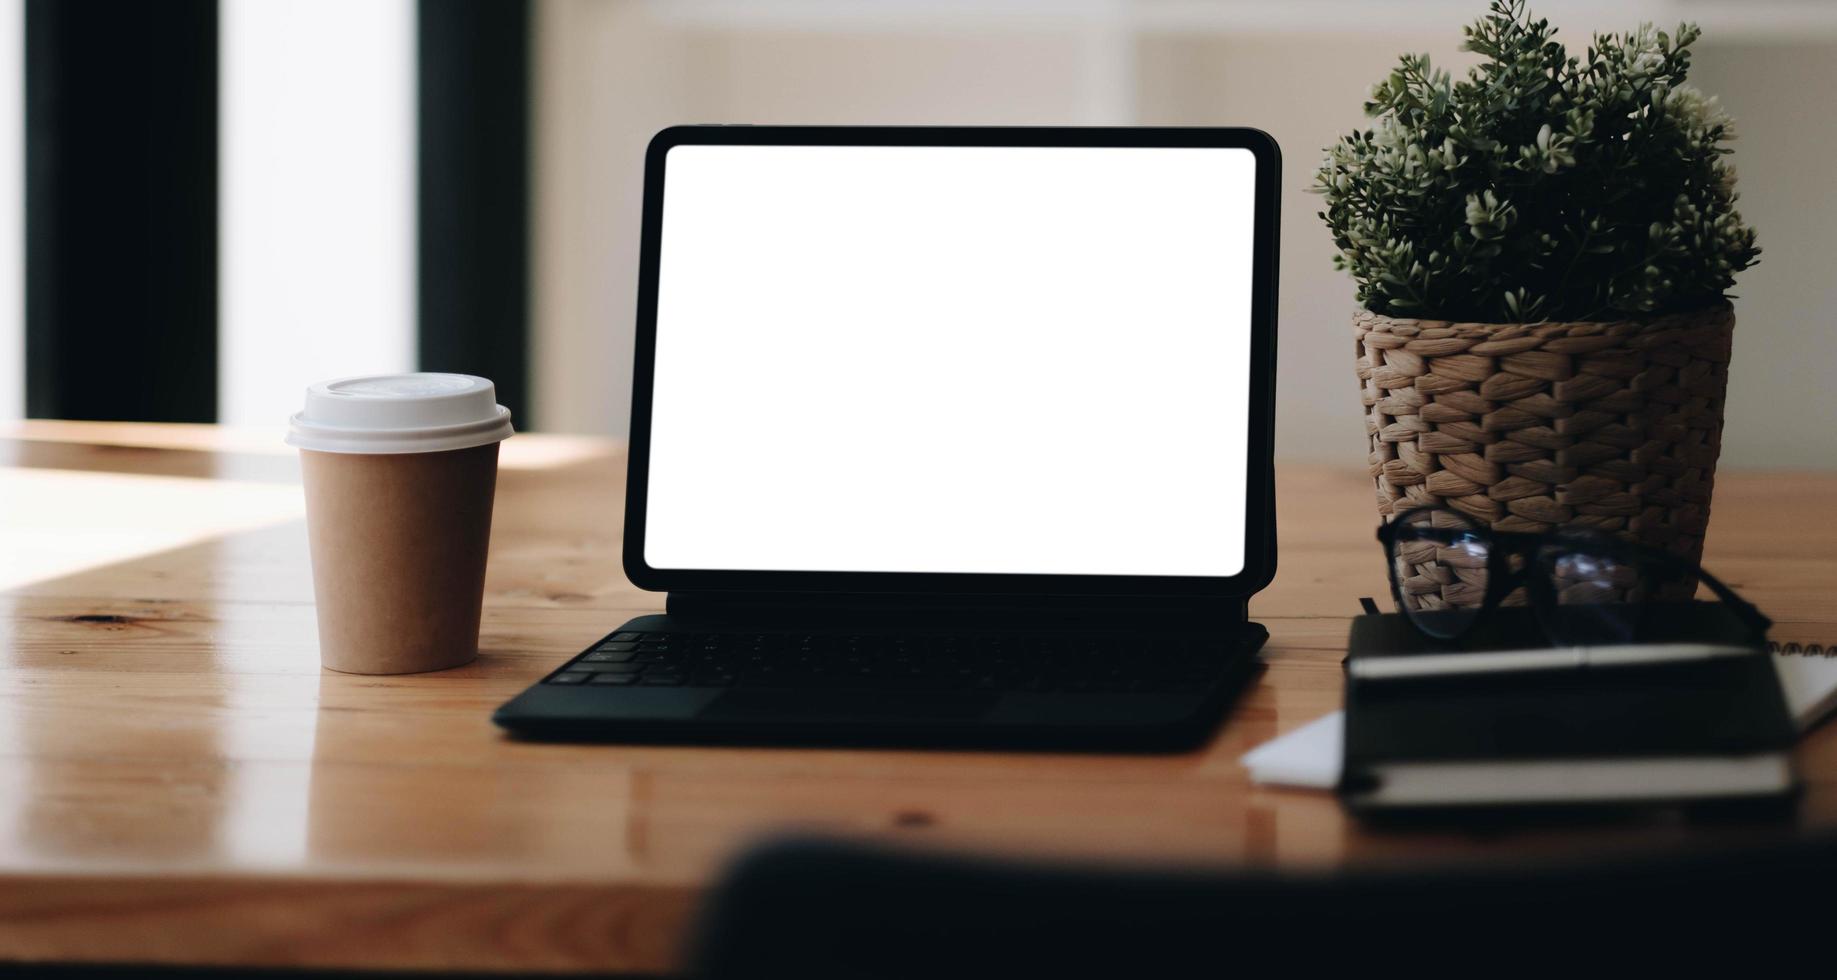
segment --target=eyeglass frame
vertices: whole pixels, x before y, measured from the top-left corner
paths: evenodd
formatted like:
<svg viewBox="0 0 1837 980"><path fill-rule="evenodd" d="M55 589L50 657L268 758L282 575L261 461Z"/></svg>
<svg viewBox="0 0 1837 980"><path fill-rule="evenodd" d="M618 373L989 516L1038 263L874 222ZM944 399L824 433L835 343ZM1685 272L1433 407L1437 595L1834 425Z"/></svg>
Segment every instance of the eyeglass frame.
<svg viewBox="0 0 1837 980"><path fill-rule="evenodd" d="M1532 569L1542 565L1537 556L1546 546L1557 545L1568 553L1594 554L1641 565L1661 565L1704 584L1761 638L1773 624L1771 619L1702 566L1661 549L1626 540L1592 528L1561 525L1539 533L1500 531L1482 525L1456 508L1427 506L1402 511L1378 527L1376 537L1383 547L1394 604L1415 629L1434 640L1453 641L1463 637L1501 605L1505 597L1522 585L1549 639L1558 640L1549 623L1548 611L1563 605L1558 601L1549 569L1533 575ZM1397 542L1404 526L1416 534L1424 531L1482 535L1487 545L1487 588L1479 606L1464 626L1448 635L1438 635L1425 628L1406 606L1398 573ZM1409 526L1410 519L1447 512L1463 522L1464 529ZM1514 554L1524 560L1521 568L1514 571L1509 563ZM1456 542L1430 539L1430 543L1446 547ZM1585 542L1586 548L1572 547L1569 542ZM1652 600L1642 599L1641 606L1649 605Z"/></svg>

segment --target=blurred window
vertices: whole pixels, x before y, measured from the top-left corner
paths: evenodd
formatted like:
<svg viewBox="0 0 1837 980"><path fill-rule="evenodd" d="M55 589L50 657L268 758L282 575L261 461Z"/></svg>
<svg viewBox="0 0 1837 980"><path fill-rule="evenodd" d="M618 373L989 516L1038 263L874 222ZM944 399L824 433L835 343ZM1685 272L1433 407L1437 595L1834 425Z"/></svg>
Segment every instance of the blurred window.
<svg viewBox="0 0 1837 980"><path fill-rule="evenodd" d="M309 382L336 375L413 370L415 363L415 6L412 0L222 0L220 11L220 422L268 426L285 421Z"/></svg>
<svg viewBox="0 0 1837 980"><path fill-rule="evenodd" d="M0 421L22 418L24 407L24 214L24 125L23 0L0 0Z"/></svg>

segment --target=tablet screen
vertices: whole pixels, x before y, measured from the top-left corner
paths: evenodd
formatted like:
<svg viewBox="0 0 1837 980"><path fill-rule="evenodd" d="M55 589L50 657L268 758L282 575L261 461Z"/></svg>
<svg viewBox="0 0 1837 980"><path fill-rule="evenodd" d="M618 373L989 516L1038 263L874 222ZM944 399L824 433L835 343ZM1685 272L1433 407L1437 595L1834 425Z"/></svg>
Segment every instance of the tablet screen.
<svg viewBox="0 0 1837 980"><path fill-rule="evenodd" d="M1241 148L679 145L669 149L664 170L644 559L656 569L1229 577L1244 569L1256 158Z"/></svg>

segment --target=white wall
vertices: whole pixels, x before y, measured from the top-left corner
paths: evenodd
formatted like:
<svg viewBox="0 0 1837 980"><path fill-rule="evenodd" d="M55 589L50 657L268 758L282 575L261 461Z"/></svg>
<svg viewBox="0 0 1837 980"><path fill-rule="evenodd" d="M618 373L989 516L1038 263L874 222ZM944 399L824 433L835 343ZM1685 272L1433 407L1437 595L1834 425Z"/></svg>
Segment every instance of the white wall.
<svg viewBox="0 0 1837 980"><path fill-rule="evenodd" d="M1756 228L1763 252L1760 264L1743 273L1735 289L1737 322L1724 441L1724 460L1731 465L1762 467L1837 468L1837 275L1831 264L1837 253L1837 192L1831 184L1837 158L1837 117L1832 114L1830 93L1837 91L1837 42L1816 42L1707 45L1693 66L1693 81L1718 97L1736 121L1735 156L1742 215Z"/></svg>
<svg viewBox="0 0 1837 980"><path fill-rule="evenodd" d="M533 211L532 410L536 423L547 430L623 434L628 426L643 149L653 131L685 120L689 67L685 60L686 39L657 27L637 3L626 0L547 0L536 7L534 207Z"/></svg>
<svg viewBox="0 0 1837 980"><path fill-rule="evenodd" d="M1078 124L1083 110L1081 48L1077 35L1061 30L964 34L836 35L756 30L741 32L704 32L691 36L687 50L689 102L699 120L789 124L952 124L975 125Z"/></svg>
<svg viewBox="0 0 1837 980"><path fill-rule="evenodd" d="M1438 12L1386 27L1383 18L1225 30L1168 19L1119 48L1084 20L1034 16L1000 17L953 26L951 16L836 16L833 4L802 20L757 16L755 6L699 5L712 13L671 17L635 0L546 0L542 3L536 337L539 423L546 428L621 433L626 429L642 145L652 130L670 122L1252 125L1271 131L1284 149L1277 452L1286 459L1357 463L1365 458L1350 331L1352 284L1330 266L1331 243L1315 215L1320 201L1305 190L1323 146L1364 121L1359 105L1401 51L1423 51L1456 68L1473 58L1458 51L1459 27L1473 12ZM1808 30L1809 40L1750 40L1701 46L1695 78L1737 114L1744 211L1759 229L1765 257L1738 285L1739 330L1724 461L1733 466L1837 467L1837 388L1820 375L1837 360L1837 332L1818 311L1837 310L1837 279L1818 267L1837 245L1837 196L1825 190L1822 161L1837 155L1837 123L1820 102L1837 80L1837 44L1828 31ZM1555 18L1568 42L1581 45L1591 27L1628 27L1606 11L1573 5ZM1725 17L1714 29L1737 34L1740 25Z"/></svg>

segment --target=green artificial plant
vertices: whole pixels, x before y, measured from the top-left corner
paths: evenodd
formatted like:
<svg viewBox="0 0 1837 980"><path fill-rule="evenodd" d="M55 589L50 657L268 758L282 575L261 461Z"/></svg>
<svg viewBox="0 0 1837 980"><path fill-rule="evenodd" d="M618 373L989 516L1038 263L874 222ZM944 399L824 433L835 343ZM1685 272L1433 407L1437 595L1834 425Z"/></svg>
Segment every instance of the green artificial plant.
<svg viewBox="0 0 1837 980"><path fill-rule="evenodd" d="M1583 58L1569 55L1546 20L1530 20L1522 0L1494 0L1487 15L1465 29L1464 48L1485 58L1458 83L1422 55L1405 55L1364 106L1376 123L1329 146L1313 187L1327 202L1321 214L1339 248L1335 267L1351 271L1364 307L1389 315L1489 321L1585 320L1643 316L1691 310L1722 302L1737 273L1756 262L1755 236L1735 210L1734 173L1725 159L1734 133L1713 99L1684 84L1698 27L1683 24L1673 35L1644 26L1628 34L1596 35Z"/></svg>

